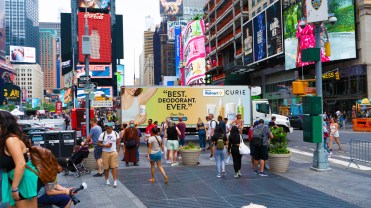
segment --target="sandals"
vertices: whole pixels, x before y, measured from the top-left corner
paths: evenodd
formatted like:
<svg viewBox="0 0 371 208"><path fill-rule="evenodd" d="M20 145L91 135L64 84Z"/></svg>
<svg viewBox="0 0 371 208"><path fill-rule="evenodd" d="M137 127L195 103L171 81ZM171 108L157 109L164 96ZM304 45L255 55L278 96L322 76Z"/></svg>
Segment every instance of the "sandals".
<svg viewBox="0 0 371 208"><path fill-rule="evenodd" d="M148 182L153 183L155 183L155 179L148 179Z"/></svg>
<svg viewBox="0 0 371 208"><path fill-rule="evenodd" d="M339 150L342 150L342 148L343 147L339 146Z"/></svg>
<svg viewBox="0 0 371 208"><path fill-rule="evenodd" d="M168 184L168 178L167 176L164 180L164 183L167 184Z"/></svg>

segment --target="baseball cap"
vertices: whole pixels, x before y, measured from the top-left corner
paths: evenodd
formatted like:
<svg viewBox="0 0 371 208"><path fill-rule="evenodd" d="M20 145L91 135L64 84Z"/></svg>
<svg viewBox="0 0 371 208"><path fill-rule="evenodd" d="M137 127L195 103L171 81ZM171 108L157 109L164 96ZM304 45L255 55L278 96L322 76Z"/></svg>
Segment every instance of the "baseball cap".
<svg viewBox="0 0 371 208"><path fill-rule="evenodd" d="M112 127L113 127L113 126L112 122L109 122L105 124L105 126Z"/></svg>

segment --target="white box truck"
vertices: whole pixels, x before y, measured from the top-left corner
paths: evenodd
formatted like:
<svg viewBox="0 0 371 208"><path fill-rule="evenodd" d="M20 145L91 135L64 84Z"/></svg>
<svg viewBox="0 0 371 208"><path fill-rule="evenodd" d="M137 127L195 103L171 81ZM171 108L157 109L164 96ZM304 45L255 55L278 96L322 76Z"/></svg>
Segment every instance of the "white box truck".
<svg viewBox="0 0 371 208"><path fill-rule="evenodd" d="M271 114L269 103L267 99L260 99L261 91L261 87L241 86L148 86L125 86L121 88L121 123L127 123L133 119L140 129L146 127L148 118L159 122L159 126L168 116L174 121L178 121L178 117L182 117L187 126L187 132L194 132L199 117L205 122L205 117L210 113L214 114L215 119L220 115L224 118L228 118L228 122L235 120L238 113L241 113L244 121L244 127L248 127L252 125L255 120L263 119L268 123L272 116L276 116L276 124L285 128L287 132L292 131L289 120L286 116Z"/></svg>

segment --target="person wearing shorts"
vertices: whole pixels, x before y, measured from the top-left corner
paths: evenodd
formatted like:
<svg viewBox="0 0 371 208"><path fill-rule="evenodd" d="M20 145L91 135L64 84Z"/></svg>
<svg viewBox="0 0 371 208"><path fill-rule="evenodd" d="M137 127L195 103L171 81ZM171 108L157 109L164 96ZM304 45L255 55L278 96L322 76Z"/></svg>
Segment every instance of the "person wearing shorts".
<svg viewBox="0 0 371 208"><path fill-rule="evenodd" d="M85 144L89 144L92 140L92 142L94 145L94 157L97 163L98 171L99 172L92 176L96 177L102 177L103 175L103 171L102 158L102 147L101 147L97 145L99 136L100 136L102 132L102 128L96 123L98 122L96 118L94 117L90 119L90 126L92 127L90 130L89 134L86 139Z"/></svg>
<svg viewBox="0 0 371 208"><path fill-rule="evenodd" d="M181 133L180 131L172 121L168 121L168 127L165 133L165 138L167 138L167 148L170 152L169 154L169 158L171 162L171 167L176 166L178 165L177 160L177 153L179 149L179 143L178 138Z"/></svg>
<svg viewBox="0 0 371 208"><path fill-rule="evenodd" d="M157 164L157 166L164 178L165 184L169 183L168 182L168 178L163 168L161 163L162 157L162 153L164 150L164 146L162 138L159 136L159 132L157 128L154 128L150 131L152 131L152 135L148 140L148 160L150 161L151 167L151 173L152 177L148 181L154 184L155 180L155 164Z"/></svg>
<svg viewBox="0 0 371 208"><path fill-rule="evenodd" d="M114 180L114 188L118 187L117 186L117 175L118 161L118 157L117 146L120 145L120 141L119 136L117 132L113 131L113 124L111 123L107 123L105 127L106 131L101 134L98 140L98 146L102 147L102 155L104 171L104 174L106 182L105 184L109 186L111 185L108 178L109 174L109 169L113 170L112 171L112 175Z"/></svg>
<svg viewBox="0 0 371 208"><path fill-rule="evenodd" d="M274 137L269 128L269 127L264 124L264 120L260 118L259 123L254 129L257 128L262 130L263 134L263 145L259 146L254 145L253 150L252 156L254 160L254 171L260 176L266 176L268 175L264 173L265 161L268 160L268 140ZM258 172L258 162L260 166L260 172Z"/></svg>

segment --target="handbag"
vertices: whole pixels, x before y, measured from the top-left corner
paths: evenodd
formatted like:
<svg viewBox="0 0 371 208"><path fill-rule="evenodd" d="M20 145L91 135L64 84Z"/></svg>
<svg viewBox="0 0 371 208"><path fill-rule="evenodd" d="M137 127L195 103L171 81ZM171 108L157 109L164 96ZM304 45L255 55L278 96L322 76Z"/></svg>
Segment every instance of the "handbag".
<svg viewBox="0 0 371 208"><path fill-rule="evenodd" d="M135 139L131 139L133 140L128 140L126 143L126 147L128 148L132 148L136 146L136 144Z"/></svg>
<svg viewBox="0 0 371 208"><path fill-rule="evenodd" d="M248 155L250 154L250 150L247 145L244 144L243 140L241 135L240 134L240 138L239 153L242 155Z"/></svg>

